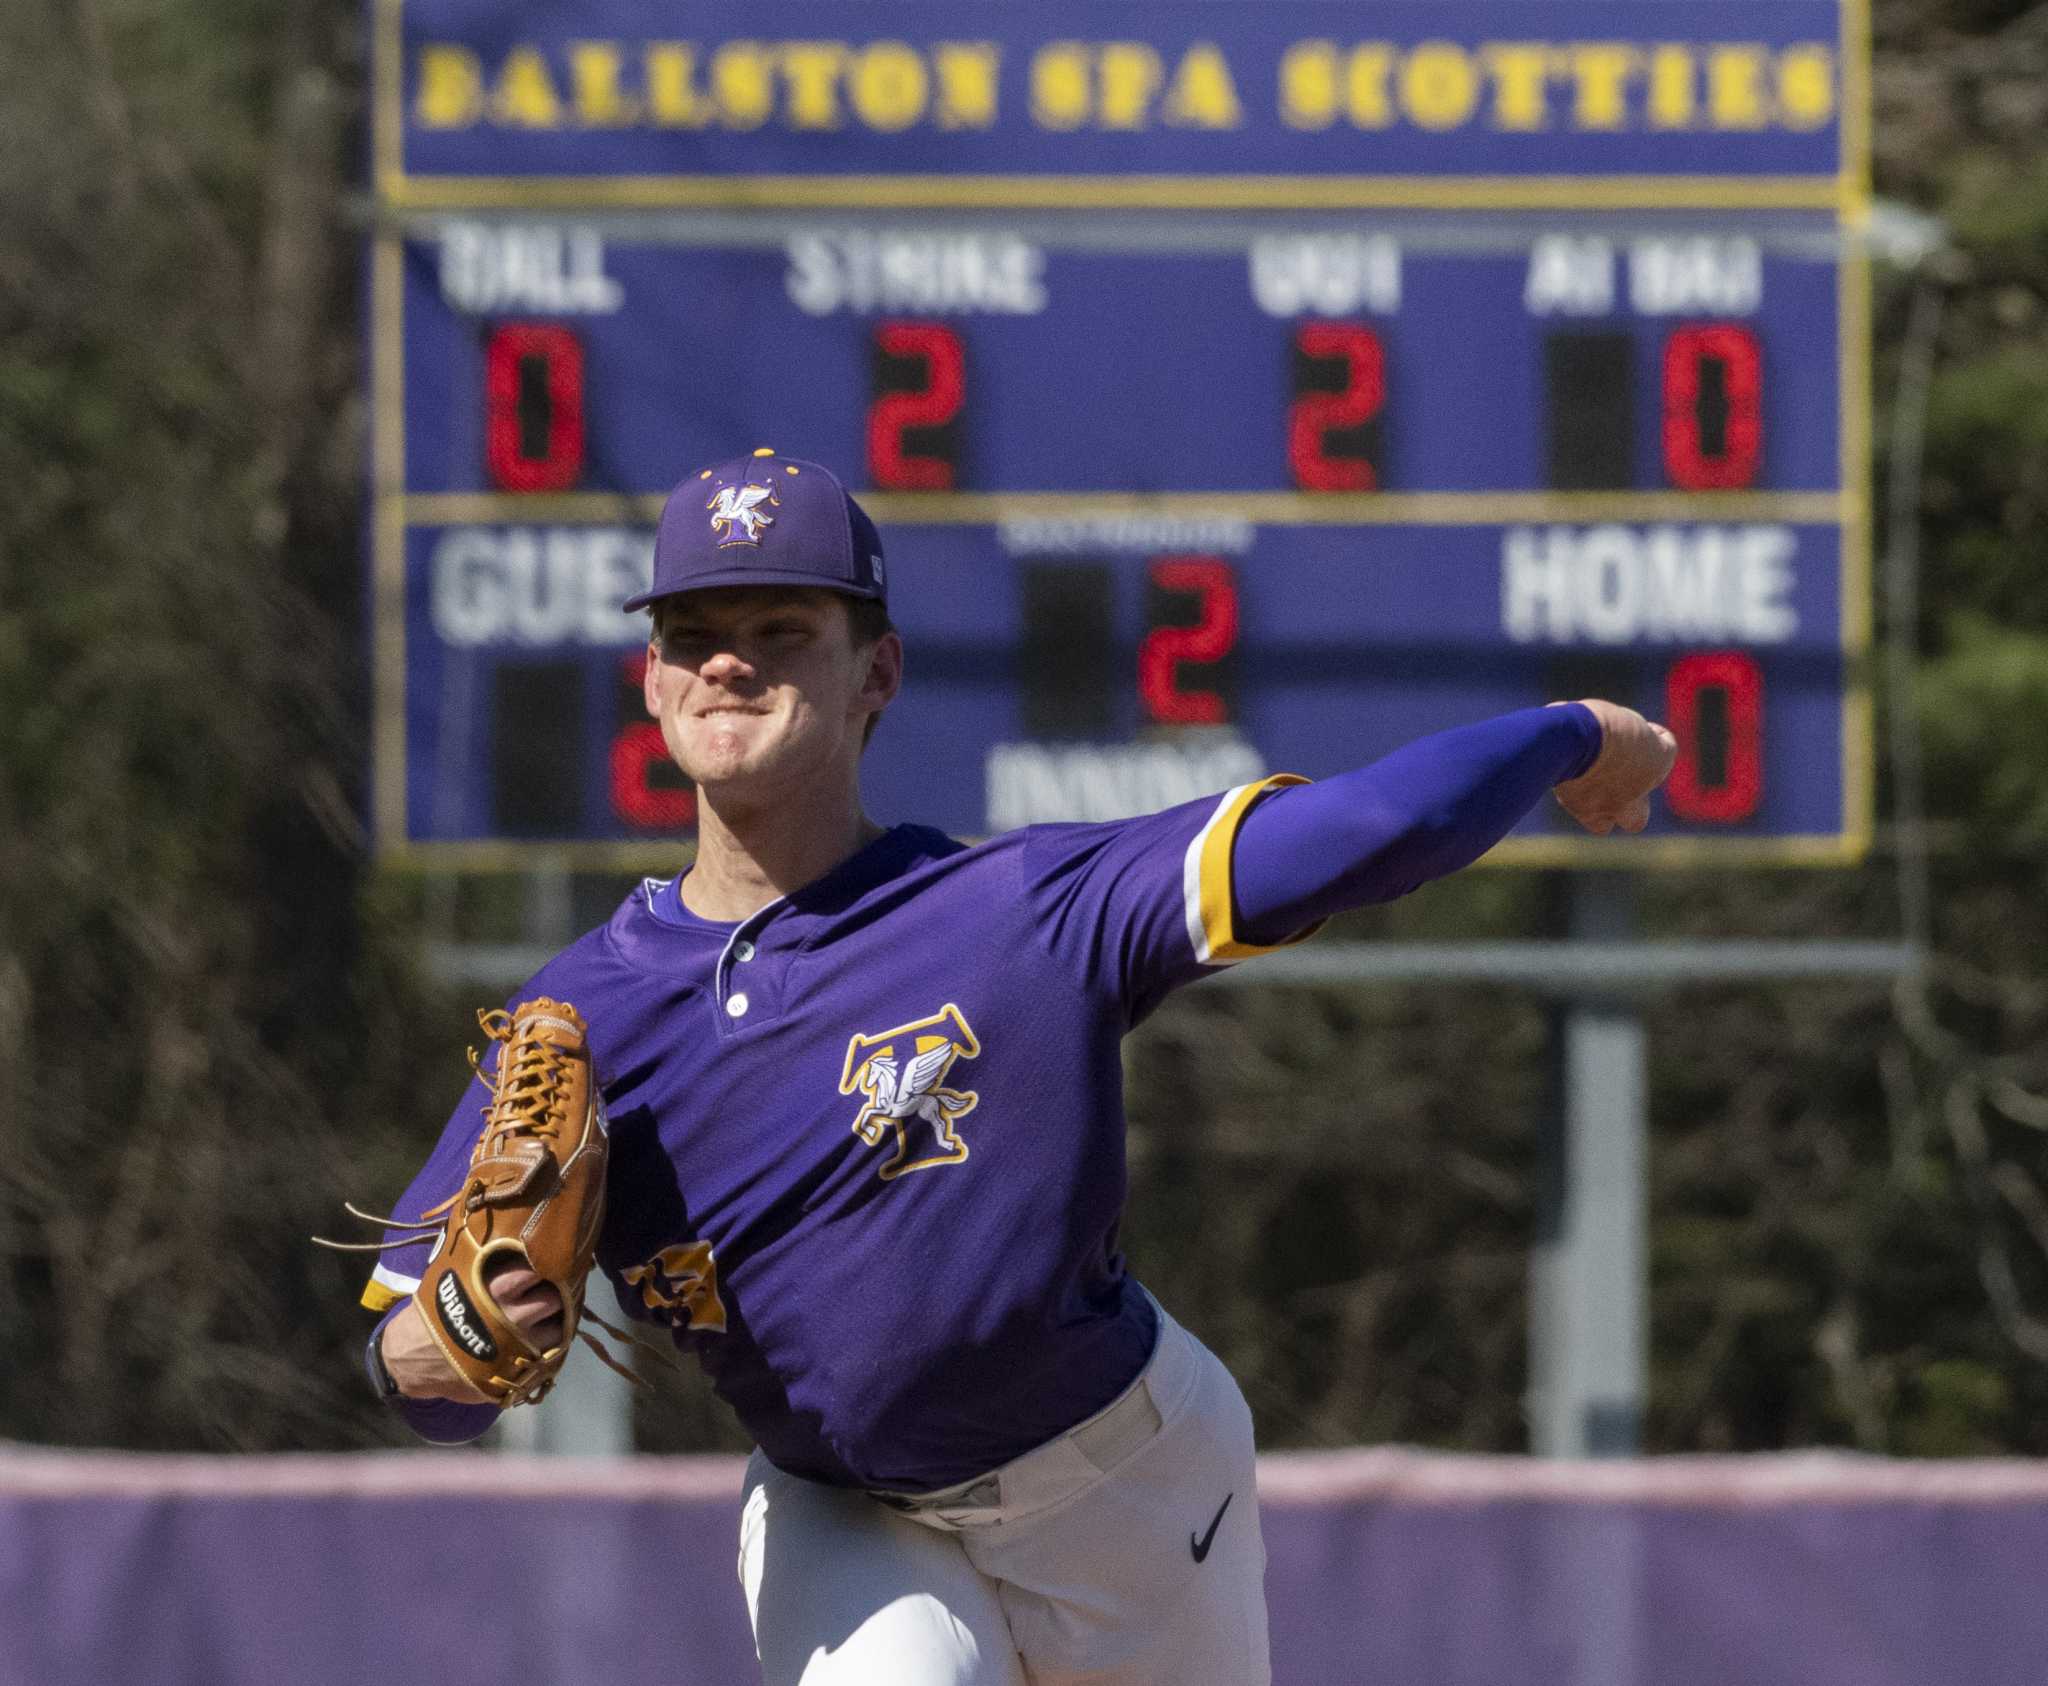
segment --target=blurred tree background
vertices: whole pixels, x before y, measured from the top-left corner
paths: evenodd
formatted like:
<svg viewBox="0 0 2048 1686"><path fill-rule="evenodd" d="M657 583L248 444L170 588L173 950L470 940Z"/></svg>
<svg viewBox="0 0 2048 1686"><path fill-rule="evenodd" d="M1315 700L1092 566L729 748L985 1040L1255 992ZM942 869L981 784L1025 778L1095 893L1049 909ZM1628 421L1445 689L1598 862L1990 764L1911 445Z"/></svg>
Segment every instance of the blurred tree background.
<svg viewBox="0 0 2048 1686"><path fill-rule="evenodd" d="M238 1449L381 1445L401 1438L357 1381L359 1269L306 1246L342 1196L395 1196L459 1087L468 1004L427 980L418 935L448 888L378 872L366 849L367 691L363 619L362 52L358 0L11 0L0 23L0 603L0 1397L0 1436L77 1444ZM1917 685L1884 707L1912 711L1926 745L1934 966L1912 987L1804 984L1688 991L1652 1002L1652 1450L1727 1450L1829 1444L1916 1455L2048 1450L2048 569L2048 8L1990 0L1892 0L1877 7L1877 189L1951 227L1928 433ZM1135 1268L1241 1375L1269 1446L1393 1440L1484 1451L1523 1448L1525 1282L1548 1035L1543 1004L1505 989L1196 989L1171 1002L1128 1046L1134 1194L1126 1235ZM1652 935L1896 936L1902 838L1887 826L1861 870L1719 872L1651 880L1642 919ZM1341 936L1502 937L1544 929L1549 886L1530 876L1482 872L1345 924ZM703 1389L668 1383L638 1418L647 1447L739 1445ZM1883 423L1911 299L1902 278L1879 272L1876 380ZM510 919L486 886L468 916Z"/></svg>

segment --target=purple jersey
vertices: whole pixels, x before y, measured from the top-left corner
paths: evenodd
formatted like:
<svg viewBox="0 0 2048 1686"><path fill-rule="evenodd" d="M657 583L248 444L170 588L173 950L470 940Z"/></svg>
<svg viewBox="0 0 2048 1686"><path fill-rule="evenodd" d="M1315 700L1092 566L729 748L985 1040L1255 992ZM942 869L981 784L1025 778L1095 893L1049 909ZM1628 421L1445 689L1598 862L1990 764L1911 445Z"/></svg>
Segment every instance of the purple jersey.
<svg viewBox="0 0 2048 1686"><path fill-rule="evenodd" d="M699 1358L769 1457L787 1471L841 1484L929 1490L973 1478L1062 1433L1116 1396L1146 1362L1156 1319L1115 1248L1125 1189L1120 1037L1174 988L1342 908L1390 898L1476 859L1555 783L1587 771L1603 743L1595 716L1578 704L1527 710L1443 732L1312 788L1286 775L1129 822L1031 827L972 848L914 825L893 829L818 881L732 925L689 915L673 880L643 884L610 921L556 958L522 992L570 1000L589 1020L614 1141L601 1260L631 1314L667 1325ZM487 1094L474 1083L397 1212L413 1218L459 1188ZM401 1409L426 1439L474 1439L495 1408L408 1398ZM385 1311L417 1284L388 1265L378 1268L364 1303Z"/></svg>
<svg viewBox="0 0 2048 1686"><path fill-rule="evenodd" d="M1116 1247L1126 1186L1120 1038L1173 988L1257 951L1234 923L1231 856L1243 817L1280 778L1127 822L1033 827L969 847L925 827L897 826L814 883L735 924L700 920L681 906L676 880L645 882L610 919L545 966L523 992L571 1001L588 1020L613 1139L601 1264L630 1314L669 1326L777 1466L828 1483L911 1490L939 1488L983 1473L1058 1435L1112 1400L1142 1369L1154 1341L1155 1315ZM474 1082L396 1213L412 1218L458 1189L488 1094ZM492 1409L408 1401L415 1424L435 1439L480 1433ZM381 1310L416 1284L389 1264L379 1268L365 1302Z"/></svg>

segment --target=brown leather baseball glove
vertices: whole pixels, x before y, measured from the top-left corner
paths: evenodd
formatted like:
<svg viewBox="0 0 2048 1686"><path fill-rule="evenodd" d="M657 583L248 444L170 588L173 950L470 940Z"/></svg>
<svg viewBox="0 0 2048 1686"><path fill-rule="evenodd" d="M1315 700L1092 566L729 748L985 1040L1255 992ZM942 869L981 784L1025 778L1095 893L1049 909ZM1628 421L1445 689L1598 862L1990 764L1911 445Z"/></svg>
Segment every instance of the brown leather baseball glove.
<svg viewBox="0 0 2048 1686"><path fill-rule="evenodd" d="M522 1003L512 1012L480 1011L478 1022L499 1048L495 1071L487 1072L472 1048L470 1062L494 1093L461 1190L411 1223L346 1207L353 1217L413 1233L398 1241L355 1244L315 1240L340 1250L367 1251L432 1244L415 1296L425 1328L458 1374L498 1403L509 1406L536 1402L548 1392L579 1335L612 1368L637 1381L579 1322L586 1313L584 1293L603 1219L608 1137L584 1021L572 1005L543 997ZM506 1316L490 1292L490 1277L508 1265L524 1266L558 1291L563 1305L562 1332L554 1345L539 1348ZM631 1340L592 1312L593 1323Z"/></svg>

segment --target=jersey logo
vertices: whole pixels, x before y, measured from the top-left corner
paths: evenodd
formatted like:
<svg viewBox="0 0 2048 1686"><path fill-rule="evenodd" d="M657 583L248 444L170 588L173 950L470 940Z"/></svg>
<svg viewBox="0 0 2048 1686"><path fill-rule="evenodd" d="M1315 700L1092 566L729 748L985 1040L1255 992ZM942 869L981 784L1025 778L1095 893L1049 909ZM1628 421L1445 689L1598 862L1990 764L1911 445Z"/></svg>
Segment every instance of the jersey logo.
<svg viewBox="0 0 2048 1686"><path fill-rule="evenodd" d="M759 545L763 529L774 524L775 518L762 511L759 505L777 503L772 486L748 485L721 488L706 506L711 512L711 526L721 548L736 545Z"/></svg>
<svg viewBox="0 0 2048 1686"><path fill-rule="evenodd" d="M970 1151L953 1127L979 1104L977 1092L946 1087L945 1079L956 1060L977 1058L981 1045L957 1005L949 1003L934 1015L873 1035L854 1035L849 1042L840 1088L842 1095L862 1094L867 1098L851 1130L870 1146L879 1146L893 1128L895 1153L877 1172L881 1180L891 1180L908 1172L964 1162Z"/></svg>
<svg viewBox="0 0 2048 1686"><path fill-rule="evenodd" d="M718 1289L718 1269L710 1244L702 1241L666 1247L645 1263L629 1267L620 1274L626 1283L639 1286L644 1307L675 1328L721 1333L727 1328L726 1310Z"/></svg>

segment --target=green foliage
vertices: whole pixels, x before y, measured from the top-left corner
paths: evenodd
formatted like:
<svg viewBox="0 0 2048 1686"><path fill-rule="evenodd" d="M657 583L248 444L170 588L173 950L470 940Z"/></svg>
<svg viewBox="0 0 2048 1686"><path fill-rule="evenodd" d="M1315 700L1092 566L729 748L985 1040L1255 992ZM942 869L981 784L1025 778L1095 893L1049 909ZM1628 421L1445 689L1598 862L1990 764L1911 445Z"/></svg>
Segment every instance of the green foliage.
<svg viewBox="0 0 2048 1686"><path fill-rule="evenodd" d="M0 758L0 1435L134 1446L345 1446L399 1438L355 1382L361 1268L307 1248L343 1190L374 1200L400 1187L459 1080L464 1011L416 976L428 887L375 874L359 829L366 756L355 232L343 211L360 150L359 0L22 0L0 18ZM2048 568L2048 176L2037 7L2001 0L1879 7L1879 189L1945 219L1957 242L1928 427L1921 677L1908 707L1925 731L1938 963L1913 990L1805 984L1689 993L1652 1003L1652 1447L1665 1451L1835 1443L1924 1456L2048 1450L2048 1068ZM1238 1370L1271 1445L1390 1439L1495 1451L1524 1446L1526 1278L1550 1078L1546 1008L1510 991L1203 988L1172 1001L1128 1044L1133 1196L1124 1242L1140 1275ZM1643 921L1658 936L1895 934L1892 836L1864 870L1671 875L1646 888ZM1346 936L1526 936L1550 918L1539 880L1484 870L1344 924ZM678 1449L738 1443L702 1386L667 1382L639 1419L644 1445ZM1879 385L1889 379L1904 289L1880 288Z"/></svg>
<svg viewBox="0 0 2048 1686"><path fill-rule="evenodd" d="M287 1446L382 1431L355 1390L305 1383L345 1369L361 1331L351 1279L304 1244L337 1192L398 1164L389 1104L421 1057L404 933L364 896L365 867L352 794L360 776L352 479L330 476L336 418L348 415L351 239L340 218L348 69L326 34L353 6L233 13L195 4L9 8L0 70L0 136L12 161L0 191L0 678L0 1031L8 1074L0 1101L0 1312L13 1356L0 1375L0 1434L129 1445ZM314 203L321 247L296 285L265 269L262 245L278 204Z"/></svg>
<svg viewBox="0 0 2048 1686"><path fill-rule="evenodd" d="M1942 654L1922 669L1917 700L1924 725L1931 813L1964 826L1991 850L2048 850L2048 747L2040 733L2048 718L2048 622L2029 630L2004 624L1973 608L1954 612L1946 622Z"/></svg>
<svg viewBox="0 0 2048 1686"><path fill-rule="evenodd" d="M1133 1266L1168 1306L1231 1364L1273 1444L1349 1444L1362 1439L1497 1445L1519 1441L1525 1368L1521 1324L1531 1220L1536 1118L1543 1100L1543 1013L1529 1001L1495 990L1204 990L1173 1000L1126 1047L1134 1189L1124 1236Z"/></svg>
<svg viewBox="0 0 2048 1686"><path fill-rule="evenodd" d="M1994 150L1964 152L1951 166L1949 192L1943 209L1956 243L1969 252L1978 278L2011 279L2038 285L2042 263L2048 260L2048 159L2027 158L2017 166Z"/></svg>
<svg viewBox="0 0 2048 1686"><path fill-rule="evenodd" d="M1903 1412L1896 1450L1908 1456L1995 1456L2010 1450L2009 1425L2013 1412L2013 1386L2010 1378L1996 1366L1956 1359L1940 1359L1926 1365L1917 1371Z"/></svg>
<svg viewBox="0 0 2048 1686"><path fill-rule="evenodd" d="M1948 362L1930 394L1926 477L1931 600L2016 627L2048 628L2048 575L2039 565L2039 536L2048 520L2048 335L2005 342ZM2048 287L2048 250L2041 257L2042 284Z"/></svg>

